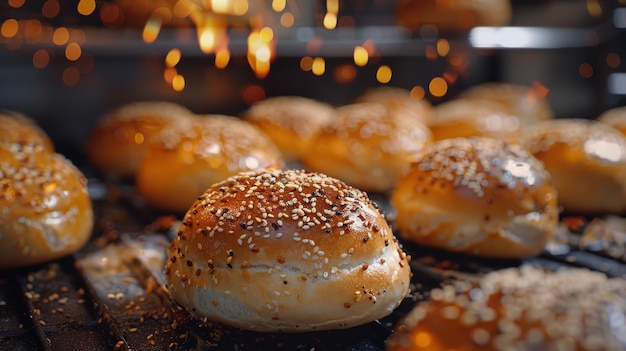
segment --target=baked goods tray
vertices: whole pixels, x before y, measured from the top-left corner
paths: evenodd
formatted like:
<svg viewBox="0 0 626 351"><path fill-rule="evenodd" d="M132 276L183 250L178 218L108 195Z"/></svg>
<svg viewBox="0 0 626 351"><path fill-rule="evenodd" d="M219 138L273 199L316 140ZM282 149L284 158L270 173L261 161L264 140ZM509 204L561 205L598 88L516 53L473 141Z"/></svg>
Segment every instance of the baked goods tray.
<svg viewBox="0 0 626 351"><path fill-rule="evenodd" d="M301 350L354 350L373 351L385 349L385 342L399 319L419 301L428 298L428 291L452 279L470 279L497 269L531 263L551 270L563 267L582 267L603 272L612 277L626 277L626 241L622 231L610 229L624 223L616 217L598 219L564 215L559 232L541 255L527 260L493 260L472 258L420 247L404 242L404 248L411 256L412 277L411 293L392 314L380 320L352 329L296 334L253 333L194 319L170 299L163 285L162 267L169 241L176 229L176 218L162 213L155 213L147 209L132 194L132 185L105 184L94 179L89 183L96 217L93 236L88 245L74 255L52 263L0 273L0 350ZM393 221L393 215L385 196L373 194L372 198L388 213L389 219Z"/></svg>

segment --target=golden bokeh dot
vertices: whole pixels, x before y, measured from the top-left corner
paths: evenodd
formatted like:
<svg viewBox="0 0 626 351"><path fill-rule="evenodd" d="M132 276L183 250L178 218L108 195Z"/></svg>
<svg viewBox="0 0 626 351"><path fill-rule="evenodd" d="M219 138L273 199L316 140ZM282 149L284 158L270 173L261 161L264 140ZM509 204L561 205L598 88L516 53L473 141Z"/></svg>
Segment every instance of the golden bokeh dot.
<svg viewBox="0 0 626 351"><path fill-rule="evenodd" d="M429 86L429 90L430 94L436 97L442 97L447 94L448 86L447 82L442 78L440 77L435 77L430 81Z"/></svg>

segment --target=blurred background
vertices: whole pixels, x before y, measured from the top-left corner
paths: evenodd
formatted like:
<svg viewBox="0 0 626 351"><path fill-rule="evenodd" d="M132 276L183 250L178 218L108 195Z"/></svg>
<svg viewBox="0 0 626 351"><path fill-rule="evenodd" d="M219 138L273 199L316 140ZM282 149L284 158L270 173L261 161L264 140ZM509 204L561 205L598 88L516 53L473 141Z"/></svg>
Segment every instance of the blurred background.
<svg viewBox="0 0 626 351"><path fill-rule="evenodd" d="M35 119L50 135L61 152L80 151L89 130L103 114L115 106L133 101L162 100L177 102L198 113L220 113L238 115L254 102L270 96L301 95L340 105L351 102L368 88L388 85L409 89L413 97L426 99L436 104L451 98L470 86L491 81L525 84L548 97L558 117L594 118L605 109L626 104L626 14L626 0L512 0L510 17L500 24L487 26L477 25L474 18L459 17L448 27L415 21L422 13L408 10L411 0L173 0L0 0L0 108L19 111ZM489 7L492 1L480 0L472 2ZM429 0L441 7L445 0Z"/></svg>

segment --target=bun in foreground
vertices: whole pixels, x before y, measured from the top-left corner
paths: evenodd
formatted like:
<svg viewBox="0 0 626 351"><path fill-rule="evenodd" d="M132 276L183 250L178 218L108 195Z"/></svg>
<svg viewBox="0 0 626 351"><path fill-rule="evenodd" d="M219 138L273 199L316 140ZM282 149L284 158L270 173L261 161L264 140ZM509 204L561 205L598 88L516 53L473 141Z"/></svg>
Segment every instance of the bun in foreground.
<svg viewBox="0 0 626 351"><path fill-rule="evenodd" d="M171 296L195 316L254 331L269 332L301 332L314 330L343 329L367 323L390 314L409 292L410 270L407 255L402 251L383 216L364 193L336 179L320 174L297 170L280 171L272 170L237 175L212 186L198 198L186 214L176 238L172 241L165 270L167 285Z"/></svg>

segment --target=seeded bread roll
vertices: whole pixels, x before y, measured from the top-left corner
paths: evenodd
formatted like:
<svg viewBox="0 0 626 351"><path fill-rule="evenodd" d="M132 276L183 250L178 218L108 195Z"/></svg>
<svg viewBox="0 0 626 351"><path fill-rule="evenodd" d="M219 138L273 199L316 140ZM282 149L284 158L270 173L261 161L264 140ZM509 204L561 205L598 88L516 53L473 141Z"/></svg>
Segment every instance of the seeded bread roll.
<svg viewBox="0 0 626 351"><path fill-rule="evenodd" d="M500 104L511 115L517 116L524 125L529 125L537 122L554 118L554 113L551 105L547 97L549 89L537 84L530 86L520 84L491 82L474 86L462 92L459 97L466 99L471 99L486 100Z"/></svg>
<svg viewBox="0 0 626 351"><path fill-rule="evenodd" d="M517 116L511 114L499 104L488 100L454 99L435 106L432 120L428 125L432 133L435 140L439 140L460 137L482 136L512 142L519 141L522 134L522 124Z"/></svg>
<svg viewBox="0 0 626 351"><path fill-rule="evenodd" d="M411 115L398 110L391 110L379 103L356 103L338 108L335 119L318 133L311 149L302 161L309 169L327 174L363 190L380 192L392 189L399 178L404 175L409 165L426 146L432 142L432 135L426 125L418 121Z"/></svg>
<svg viewBox="0 0 626 351"><path fill-rule="evenodd" d="M512 8L510 0L397 0L394 12L396 20L399 25L412 30L418 30L425 25L435 25L440 32L448 33L465 32L476 26L504 26L511 22Z"/></svg>
<svg viewBox="0 0 626 351"><path fill-rule="evenodd" d="M559 119L540 123L529 127L524 137L523 144L534 156L543 162L550 173L559 195L559 204L566 212L584 214L619 213L626 211L626 138L617 130L608 125L591 120L577 119Z"/></svg>
<svg viewBox="0 0 626 351"><path fill-rule="evenodd" d="M32 120L26 116L18 112L0 109L0 143L3 143L2 147L20 149L20 151L35 151L54 152L54 146L49 136Z"/></svg>
<svg viewBox="0 0 626 351"><path fill-rule="evenodd" d="M0 146L0 205L0 269L33 265L57 259L80 249L89 239L93 225L93 214L90 200L86 187L86 180L82 174L71 162L60 155L52 152L37 152L16 148L7 148Z"/></svg>
<svg viewBox="0 0 626 351"><path fill-rule="evenodd" d="M343 329L370 322L390 314L409 292L410 269L407 256L400 248L384 217L364 193L338 180L321 174L297 170L278 171L272 170L237 175L212 186L202 194L185 215L177 237L172 241L165 270L167 286L172 297L195 316L250 330L264 332L301 332L314 330Z"/></svg>
<svg viewBox="0 0 626 351"><path fill-rule="evenodd" d="M186 108L175 103L156 101L145 101L123 105L109 112L92 130L87 140L86 147L87 156L94 166L106 177L117 179L131 179L135 176L139 164L160 131L171 127L183 119L189 117L193 114Z"/></svg>
<svg viewBox="0 0 626 351"><path fill-rule="evenodd" d="M196 198L208 187L212 184L244 171L253 171L269 168L282 168L284 164L280 151L264 133L249 123L235 117L219 115L204 115L177 121L176 126L162 132L142 160L137 171L136 182L136 190L148 205L156 209L178 213L185 213Z"/></svg>
<svg viewBox="0 0 626 351"><path fill-rule="evenodd" d="M597 117L597 121L603 123L607 124L619 130L622 134L626 135L626 106L620 106L607 110Z"/></svg>
<svg viewBox="0 0 626 351"><path fill-rule="evenodd" d="M525 351L538 350L570 350L574 351L593 350L625 350L626 346L623 329L626 318L626 280L619 278L608 279L604 274L576 268L566 269L550 272L528 265L517 268L506 269L488 274L477 282L462 281L433 290L430 294L430 300L419 304L397 325L387 344L387 351L449 350L468 351L513 350Z"/></svg>
<svg viewBox="0 0 626 351"><path fill-rule="evenodd" d="M391 202L396 211L396 222L401 237L425 246L431 246L471 255L496 258L522 258L538 254L555 231L558 224L557 194L549 174L541 163L519 145L482 137L446 139L437 142L423 152L405 177L400 180L392 195Z"/></svg>
<svg viewBox="0 0 626 351"><path fill-rule="evenodd" d="M307 98L294 96L281 96L266 99L251 106L245 114L246 120L265 132L279 149L286 161L296 161L301 159L309 150L315 134L333 119L334 109L331 105Z"/></svg>
<svg viewBox="0 0 626 351"><path fill-rule="evenodd" d="M383 86L384 87L371 88L367 89L363 94L356 99L356 102L361 103L363 102L378 103L385 105L389 110L397 110L412 115L421 122L428 124L431 118L432 112L432 106L426 99L416 99L412 97L410 91L402 88Z"/></svg>

